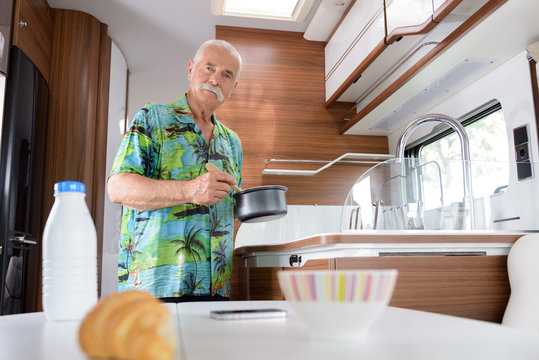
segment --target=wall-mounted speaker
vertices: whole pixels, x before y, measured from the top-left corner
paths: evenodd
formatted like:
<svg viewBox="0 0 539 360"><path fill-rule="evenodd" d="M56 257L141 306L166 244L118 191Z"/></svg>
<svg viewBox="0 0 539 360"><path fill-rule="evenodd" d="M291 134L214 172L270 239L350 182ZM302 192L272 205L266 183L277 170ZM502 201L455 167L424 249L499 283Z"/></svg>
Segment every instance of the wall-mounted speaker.
<svg viewBox="0 0 539 360"><path fill-rule="evenodd" d="M528 128L528 124L521 126L513 129L514 142L515 148L515 158L517 169L517 174L518 180L522 180L528 178L533 178L533 168L531 160L529 145Z"/></svg>

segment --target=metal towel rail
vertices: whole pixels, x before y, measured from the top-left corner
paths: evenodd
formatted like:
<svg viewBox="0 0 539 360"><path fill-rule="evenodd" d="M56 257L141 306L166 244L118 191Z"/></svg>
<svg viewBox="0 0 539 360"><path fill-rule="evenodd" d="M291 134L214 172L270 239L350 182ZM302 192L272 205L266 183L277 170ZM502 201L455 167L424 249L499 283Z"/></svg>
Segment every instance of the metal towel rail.
<svg viewBox="0 0 539 360"><path fill-rule="evenodd" d="M329 162L325 165L315 170L280 169L269 169L265 168L262 172L262 174L271 175L288 175L311 176L316 174L328 168L334 164L340 162L345 162L349 163L353 161L342 161L345 159L353 159L360 160L353 163L376 163L390 159L395 156L388 154L350 153L346 153ZM278 159L265 159L266 166L271 162L326 162L328 161L308 160Z"/></svg>

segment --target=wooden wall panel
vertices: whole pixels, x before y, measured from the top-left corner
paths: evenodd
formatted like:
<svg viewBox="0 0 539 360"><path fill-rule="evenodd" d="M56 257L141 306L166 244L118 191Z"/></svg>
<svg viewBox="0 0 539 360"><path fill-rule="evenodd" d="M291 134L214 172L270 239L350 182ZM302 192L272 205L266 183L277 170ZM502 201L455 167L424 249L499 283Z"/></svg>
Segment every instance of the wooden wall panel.
<svg viewBox="0 0 539 360"><path fill-rule="evenodd" d="M332 160L347 152L388 153L387 137L350 135L342 136L337 133L342 120L338 117L350 104L340 104L341 108L325 109L324 70L324 43L305 40L301 33L227 27L217 26L215 38L227 40L235 46L243 57L243 67L238 84L231 97L216 112L218 119L237 132L242 142L244 152L243 171L243 188L277 183L288 187L287 204L342 205L352 185L372 164L357 166L338 164L314 176L288 176L262 175L266 159L274 158L291 159ZM315 163L310 166L318 169L324 163ZM282 167L286 165L279 163L271 167ZM294 167L302 166L295 163Z"/></svg>
<svg viewBox="0 0 539 360"><path fill-rule="evenodd" d="M397 269L399 273L396 287L390 305L393 306L407 308L500 323L508 301L510 293L506 262L507 256L448 256L446 257L407 257L363 258L344 258L336 259L336 269Z"/></svg>
<svg viewBox="0 0 539 360"><path fill-rule="evenodd" d="M73 180L83 182L86 186L86 202L96 225L98 237L98 249L102 249L103 196L104 197L106 133L108 117L108 89L110 73L110 63L111 41L107 34L107 27L92 16L77 11L53 9L53 39L52 43L49 118L47 133L46 168L44 183L44 197L42 211L44 224L54 201L53 187L58 181Z"/></svg>
<svg viewBox="0 0 539 360"><path fill-rule="evenodd" d="M46 196L44 214L52 205L53 184L59 181L70 180L80 181L86 184L86 200L91 213L93 208L93 179L95 156L96 125L98 96L100 41L101 24L93 17L82 12L54 9L53 49L51 63L51 86L47 154L47 163L51 165L47 170L46 179L47 183L46 192L52 196Z"/></svg>
<svg viewBox="0 0 539 360"><path fill-rule="evenodd" d="M21 49L32 61L38 68L43 75L46 81L50 84L50 60L52 44L52 21L51 10L45 0L17 0L15 4L14 13L13 36L12 43ZM19 25L19 21L27 25Z"/></svg>
<svg viewBox="0 0 539 360"><path fill-rule="evenodd" d="M243 165L243 188L273 184L288 186L287 201L289 205L317 204L322 205L343 205L347 194L353 184L372 164L361 165L337 164L314 176L288 176L262 175L266 159L277 158L285 159L332 160L347 152L388 153L387 137L372 136L338 135L338 129L342 122L340 115L351 107L349 103L338 104L330 109L325 109L324 56L324 43L305 40L301 33L216 26L216 38L226 40L233 44L242 56L243 66L238 85L230 98L216 112L217 119L237 132L242 142L244 154ZM245 295L245 274L240 274L241 261L236 261L232 278L232 299L242 299ZM294 167L304 169L316 169L325 164L271 163L272 168ZM235 230L240 225L236 221Z"/></svg>

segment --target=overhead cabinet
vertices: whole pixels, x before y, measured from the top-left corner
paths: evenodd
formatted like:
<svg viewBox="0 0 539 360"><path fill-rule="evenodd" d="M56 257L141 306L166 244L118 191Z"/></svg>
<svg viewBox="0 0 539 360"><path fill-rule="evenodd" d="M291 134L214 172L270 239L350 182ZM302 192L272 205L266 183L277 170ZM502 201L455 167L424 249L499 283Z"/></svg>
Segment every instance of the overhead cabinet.
<svg viewBox="0 0 539 360"><path fill-rule="evenodd" d="M337 101L355 103L355 108L346 115L347 119L358 117L357 113L368 107L372 108L374 100L388 88L395 90L402 84L402 77L409 78L431 59L444 49L473 25L489 14L491 9L501 5L505 0L356 0L326 45L325 56L326 106L330 106Z"/></svg>
<svg viewBox="0 0 539 360"><path fill-rule="evenodd" d="M395 35L398 38L400 32L406 32L415 33L421 29L417 28L432 21L433 11L433 0L387 0L385 5L386 9L386 22L388 39Z"/></svg>
<svg viewBox="0 0 539 360"><path fill-rule="evenodd" d="M360 0L355 3L330 40L325 47L325 68L326 90L326 99L329 99L338 89L341 85L354 71L359 64L366 65L365 62L369 61L370 54L378 53L385 47L384 40L386 33L384 21L384 0Z"/></svg>

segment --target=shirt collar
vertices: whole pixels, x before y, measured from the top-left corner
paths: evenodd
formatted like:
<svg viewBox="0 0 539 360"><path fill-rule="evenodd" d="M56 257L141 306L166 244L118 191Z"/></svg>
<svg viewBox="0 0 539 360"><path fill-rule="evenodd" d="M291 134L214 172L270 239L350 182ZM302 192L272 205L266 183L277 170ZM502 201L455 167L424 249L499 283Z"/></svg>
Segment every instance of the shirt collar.
<svg viewBox="0 0 539 360"><path fill-rule="evenodd" d="M187 100L187 93L182 94L175 102L170 104L172 107L174 112L177 116L178 121L187 124L195 124L190 107ZM217 120L214 112L211 117L214 124L214 129L213 134L217 136L218 135L223 135L224 133L223 129L223 125Z"/></svg>

